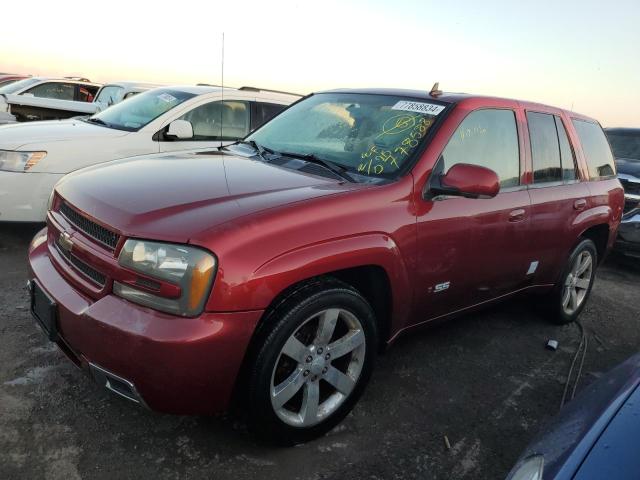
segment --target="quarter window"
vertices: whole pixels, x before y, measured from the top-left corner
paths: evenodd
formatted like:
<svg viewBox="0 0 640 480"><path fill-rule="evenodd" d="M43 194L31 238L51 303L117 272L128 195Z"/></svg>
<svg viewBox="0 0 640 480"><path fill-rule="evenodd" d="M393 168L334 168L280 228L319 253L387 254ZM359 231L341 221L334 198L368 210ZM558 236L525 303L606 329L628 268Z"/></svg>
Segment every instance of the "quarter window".
<svg viewBox="0 0 640 480"><path fill-rule="evenodd" d="M576 180L575 156L572 148L565 128L563 122L560 117L555 116L556 127L558 134L560 148L562 169L563 175L563 180L567 181Z"/></svg>
<svg viewBox="0 0 640 480"><path fill-rule="evenodd" d="M511 187L519 185L520 171L518 137L514 111L508 110L486 109L475 111L468 115L450 139L441 156L442 166L445 173L454 165L461 163L473 164L488 168L496 172L500 180L501 187Z"/></svg>
<svg viewBox="0 0 640 480"><path fill-rule="evenodd" d="M596 179L614 176L616 172L613 156L608 142L602 129L599 124L577 119L572 119L573 124L578 134L585 155L590 177L592 179Z"/></svg>
<svg viewBox="0 0 640 480"><path fill-rule="evenodd" d="M238 101L219 101L211 102L197 107L183 115L180 119L188 121L192 124L194 135L192 139L196 141L217 140L235 140L243 138L249 133L249 125L250 119L248 102Z"/></svg>

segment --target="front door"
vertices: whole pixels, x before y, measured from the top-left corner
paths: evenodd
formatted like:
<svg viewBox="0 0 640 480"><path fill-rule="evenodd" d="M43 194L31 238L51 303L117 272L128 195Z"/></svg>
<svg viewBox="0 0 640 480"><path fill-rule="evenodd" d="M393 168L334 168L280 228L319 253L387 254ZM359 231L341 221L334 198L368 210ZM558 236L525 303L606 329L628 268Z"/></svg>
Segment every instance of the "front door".
<svg viewBox="0 0 640 480"><path fill-rule="evenodd" d="M234 142L245 137L250 132L250 102L242 100L218 100L200 105L187 112L177 119L189 121L193 129L193 138L183 140L166 138L162 131L159 136L161 152L179 151L206 148L214 148Z"/></svg>
<svg viewBox="0 0 640 480"><path fill-rule="evenodd" d="M530 200L526 186L521 185L521 152L515 112L509 108L475 110L466 117L452 136L441 154L433 174L445 174L454 165L460 163L480 165L494 170L500 176L501 192L493 199L472 199L454 196L441 196L425 201L417 219L419 258L416 274L416 305L423 318L432 318L477 304L517 289L526 278L531 263L528 239L530 220Z"/></svg>

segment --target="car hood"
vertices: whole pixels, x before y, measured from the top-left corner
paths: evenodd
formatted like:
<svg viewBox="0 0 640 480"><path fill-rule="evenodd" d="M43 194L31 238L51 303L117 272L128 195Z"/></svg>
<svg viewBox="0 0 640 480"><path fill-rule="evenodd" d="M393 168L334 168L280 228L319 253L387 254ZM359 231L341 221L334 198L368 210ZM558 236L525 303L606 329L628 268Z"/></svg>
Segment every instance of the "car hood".
<svg viewBox="0 0 640 480"><path fill-rule="evenodd" d="M620 158L616 159L617 174L624 174L633 176L640 179L640 159L631 159Z"/></svg>
<svg viewBox="0 0 640 480"><path fill-rule="evenodd" d="M267 209L305 200L361 188L363 184L355 184L305 173L249 158L214 152L162 156L112 162L106 165L91 167L67 175L56 185L56 190L63 199L98 222L127 236L186 243L196 234L226 222Z"/></svg>
<svg viewBox="0 0 640 480"><path fill-rule="evenodd" d="M620 410L640 384L640 354L636 354L585 388L575 399L568 403L543 431L538 435L525 450L507 479L511 480L511 476L526 459L534 455L544 455L544 478L548 480L561 480L579 478L574 476L591 451L601 435L605 432ZM619 478L615 476L590 478Z"/></svg>
<svg viewBox="0 0 640 480"><path fill-rule="evenodd" d="M636 388L619 410L606 429L597 441L575 476L575 480L609 479L624 480L637 480L640 476L640 459L637 454L638 450L637 440L640 435L640 388Z"/></svg>
<svg viewBox="0 0 640 480"><path fill-rule="evenodd" d="M94 138L119 137L130 133L124 131L112 129L78 120L68 119L70 120L37 121L11 124L0 127L0 149L11 150L28 149L30 145L36 145L40 148L46 148L46 143L69 141L79 139L85 140Z"/></svg>

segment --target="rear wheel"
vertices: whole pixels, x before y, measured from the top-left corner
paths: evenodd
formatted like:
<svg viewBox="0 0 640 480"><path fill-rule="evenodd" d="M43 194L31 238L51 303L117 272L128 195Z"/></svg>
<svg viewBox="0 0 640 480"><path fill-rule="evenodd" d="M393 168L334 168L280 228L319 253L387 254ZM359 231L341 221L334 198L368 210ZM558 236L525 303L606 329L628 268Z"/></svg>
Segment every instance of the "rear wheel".
<svg viewBox="0 0 640 480"><path fill-rule="evenodd" d="M556 323L565 324L575 321L583 309L589 296L594 283L597 264L597 248L591 239L583 239L576 247L570 256L562 275L547 300L547 305Z"/></svg>
<svg viewBox="0 0 640 480"><path fill-rule="evenodd" d="M302 289L278 306L265 321L270 331L256 355L250 376L248 406L250 423L261 436L278 443L295 444L319 436L331 429L345 417L356 403L370 376L377 347L377 334L374 314L368 302L355 290L343 283L331 280L317 283Z"/></svg>

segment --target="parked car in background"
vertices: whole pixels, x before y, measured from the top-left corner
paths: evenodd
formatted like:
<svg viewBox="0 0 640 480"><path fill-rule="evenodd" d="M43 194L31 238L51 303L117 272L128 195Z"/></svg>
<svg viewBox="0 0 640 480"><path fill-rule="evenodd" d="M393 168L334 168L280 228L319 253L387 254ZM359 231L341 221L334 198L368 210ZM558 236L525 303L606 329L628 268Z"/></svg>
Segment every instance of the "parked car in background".
<svg viewBox="0 0 640 480"><path fill-rule="evenodd" d="M91 165L121 158L157 153L217 147L239 140L297 99L296 95L271 92L267 90L223 89L210 87L174 86L146 91L86 119L71 119L59 121L20 123L0 127L0 221L45 221L46 205L54 184L67 173Z"/></svg>
<svg viewBox="0 0 640 480"><path fill-rule="evenodd" d="M75 363L91 371L100 384L133 401L159 411L184 414L212 414L234 406L245 406L252 428L276 442L297 443L331 430L352 409L371 375L377 351L414 327L461 313L522 292L539 293L553 320L564 324L577 318L587 302L599 263L614 242L624 200L610 148L599 123L585 116L540 104L460 94L398 90L340 90L311 95L287 109L240 142L215 151L118 161L69 174L56 185L47 216L47 228L36 235L29 250L32 310L47 334ZM218 128L191 109L147 131L164 139L218 134ZM141 126L145 121L114 113L147 96L173 102L186 97L176 89L144 93L104 112L98 118L129 128ZM226 138L239 137L248 130L247 120L236 123L247 107L227 110L233 128Z"/></svg>
<svg viewBox="0 0 640 480"><path fill-rule="evenodd" d="M139 93L155 88L161 87L163 85L158 84L124 81L114 82L103 85L96 96L93 103L95 104L96 110L91 113L96 113L124 100L130 98Z"/></svg>
<svg viewBox="0 0 640 480"><path fill-rule="evenodd" d="M605 479L626 480L636 480L640 478L640 460L637 441L640 436L640 355L635 355L587 387L572 401L563 408L560 413L532 442L524 451L506 480L601 480Z"/></svg>
<svg viewBox="0 0 640 480"><path fill-rule="evenodd" d="M91 105L101 85L93 83L87 79L72 77L59 79L42 77L31 77L0 87L0 123L24 122L35 120L46 120L68 118L73 116L94 113L95 111Z"/></svg>
<svg viewBox="0 0 640 480"><path fill-rule="evenodd" d="M623 218L619 229L618 240L616 244L616 251L635 258L640 258L640 128L608 128L606 132L614 154L618 171L618 177L625 190L625 205Z"/></svg>
<svg viewBox="0 0 640 480"><path fill-rule="evenodd" d="M0 73L0 87L2 87L9 84L29 77L28 75L11 74L5 73Z"/></svg>
<svg viewBox="0 0 640 480"><path fill-rule="evenodd" d="M0 74L0 102L3 101L2 93L9 93L14 90L17 90L21 87L9 86L21 80L29 78L31 76L24 76L13 74ZM8 112L8 107L4 106L0 103L0 124L12 123L16 121L16 118Z"/></svg>

